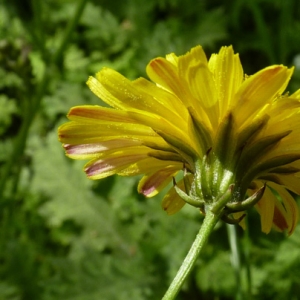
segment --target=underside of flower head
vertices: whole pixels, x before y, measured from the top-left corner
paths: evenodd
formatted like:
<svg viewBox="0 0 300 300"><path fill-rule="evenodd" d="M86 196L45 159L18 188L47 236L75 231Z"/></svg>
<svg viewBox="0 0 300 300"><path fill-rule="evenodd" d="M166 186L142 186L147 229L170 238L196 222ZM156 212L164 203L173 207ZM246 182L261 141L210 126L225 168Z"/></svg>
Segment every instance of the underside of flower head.
<svg viewBox="0 0 300 300"><path fill-rule="evenodd" d="M141 78L131 81L112 69L104 68L94 77L90 77L87 83L93 93L107 103L110 107L90 106L78 106L71 109L68 115L70 121L59 128L59 136L69 158L90 160L85 166L86 175L92 179L99 179L115 174L126 176L143 175L138 187L139 192L148 197L154 196L172 181L173 185L163 199L162 205L168 214L177 213L186 202L195 206L205 213L205 209L221 202L223 218L229 222L240 221L245 210L254 204L261 216L262 230L267 233L272 227L292 233L298 220L298 208L289 191L300 195L300 90L289 96L283 94L294 70L281 65L275 65L265 68L251 76L245 77L238 55L234 53L232 47L222 47L218 54L213 54L208 61L202 48L198 46L183 56L172 54L152 60L148 65L146 70L151 81ZM183 179L177 182L172 180L180 170L184 171Z"/></svg>

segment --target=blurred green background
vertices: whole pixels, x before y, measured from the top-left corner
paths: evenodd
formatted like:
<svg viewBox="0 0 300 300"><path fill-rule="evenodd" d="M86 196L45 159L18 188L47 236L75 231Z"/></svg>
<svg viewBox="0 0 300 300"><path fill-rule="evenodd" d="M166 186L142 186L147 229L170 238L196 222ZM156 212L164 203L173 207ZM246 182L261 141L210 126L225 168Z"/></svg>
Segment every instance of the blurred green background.
<svg viewBox="0 0 300 300"><path fill-rule="evenodd" d="M57 139L57 127L67 120L65 116L72 105L102 104L85 85L86 80L103 66L112 67L131 79L145 75L145 67L150 59L172 52L183 54L195 45L201 44L209 57L223 45L232 45L239 54L246 74L251 74L271 64L295 65L295 73L289 87L290 93L300 87L300 0L231 0L227 1L209 0L105 0L99 1L41 0L4 0L0 5L0 263L0 300L144 300L161 299L191 244L202 222L202 218L196 209L186 207L176 215L169 217L160 207L161 196L147 200L136 192L138 178L111 177L100 181L89 181L82 170L84 161L73 161L65 157L63 149ZM178 300L210 299L300 299L300 226L288 240L285 235L273 232L268 235L261 233L258 213L250 210L247 231L236 228L239 255L232 255L227 229L223 223L218 225L190 277L178 296Z"/></svg>

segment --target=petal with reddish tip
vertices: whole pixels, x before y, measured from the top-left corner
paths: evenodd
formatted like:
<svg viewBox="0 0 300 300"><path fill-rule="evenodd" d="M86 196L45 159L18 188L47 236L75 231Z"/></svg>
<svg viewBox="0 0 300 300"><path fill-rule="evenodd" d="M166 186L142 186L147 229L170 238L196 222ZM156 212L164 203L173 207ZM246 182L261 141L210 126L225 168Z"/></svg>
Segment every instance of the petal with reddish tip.
<svg viewBox="0 0 300 300"><path fill-rule="evenodd" d="M288 224L288 232L289 236L294 230L298 222L299 216L299 210L297 204L295 200L289 193L285 188L280 185L272 183L268 183L274 190L278 192L279 196L281 197L282 203L280 203L280 205L284 204L283 205L286 212L286 221Z"/></svg>
<svg viewBox="0 0 300 300"><path fill-rule="evenodd" d="M274 211L273 224L274 229L275 229L280 232L284 231L284 230L288 229L289 226L288 226L286 213L283 207L280 203L277 202L275 205Z"/></svg>
<svg viewBox="0 0 300 300"><path fill-rule="evenodd" d="M131 123L135 123L135 120L130 117L127 112L119 110L104 107L88 105L83 106L76 106L72 108L68 114L68 118L73 121L84 123L88 123L95 124L103 123L103 121L118 122Z"/></svg>
<svg viewBox="0 0 300 300"><path fill-rule="evenodd" d="M167 60L163 58L156 58L151 61L147 66L146 70L147 74L151 80L157 83L161 86L177 95L180 99L184 99L185 94L182 88L182 84L178 76L177 68L172 63Z"/></svg>
<svg viewBox="0 0 300 300"><path fill-rule="evenodd" d="M116 98L104 88L104 87L97 79L92 76L91 75L86 83L92 92L99 98L112 107L120 109L125 109L124 104L121 103L123 102Z"/></svg>
<svg viewBox="0 0 300 300"><path fill-rule="evenodd" d="M135 147L126 149L124 149L121 151L111 151L102 153L101 157L96 159L89 162L85 165L84 169L88 177L92 179L99 179L107 177L117 173L130 166L130 165L147 158L148 149L143 147Z"/></svg>
<svg viewBox="0 0 300 300"><path fill-rule="evenodd" d="M98 156L102 153L106 151L108 151L130 147L137 146L141 146L142 142L138 140L120 139L114 139L112 140L104 141L100 143L86 144L81 144L75 145L65 144L64 147L68 156L74 159L90 159L94 158Z"/></svg>
<svg viewBox="0 0 300 300"><path fill-rule="evenodd" d="M167 167L169 168L162 169L157 171L153 173L147 174L141 179L138 186L138 190L139 192L147 197L152 197L159 193L167 184L169 184L172 179L173 175L174 177L178 171L178 168L174 167Z"/></svg>

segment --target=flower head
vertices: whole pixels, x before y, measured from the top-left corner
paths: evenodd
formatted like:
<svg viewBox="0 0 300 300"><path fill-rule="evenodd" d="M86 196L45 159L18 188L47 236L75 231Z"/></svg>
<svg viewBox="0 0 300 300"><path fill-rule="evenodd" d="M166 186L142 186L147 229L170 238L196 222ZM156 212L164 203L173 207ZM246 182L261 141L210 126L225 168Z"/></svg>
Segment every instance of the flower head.
<svg viewBox="0 0 300 300"><path fill-rule="evenodd" d="M138 191L148 197L156 195L170 182L179 171L184 170L184 177L170 189L163 199L162 206L170 214L177 212L187 202L199 208L204 212L208 205L214 209L221 209L226 220L233 221L231 214L238 216L246 209L254 204L261 216L262 230L267 233L273 225L278 230L294 231L298 218L298 208L289 191L300 195L300 90L291 95L283 94L294 70L281 65L270 66L250 76L245 76L238 55L234 53L232 47L222 47L218 54L213 54L208 61L201 47L197 46L183 56L177 56L172 53L163 58L155 58L147 65L147 73L152 82L142 78L131 81L112 69L104 68L95 77L90 77L87 83L92 92L108 104L110 108L98 106L83 106L73 107L68 114L70 121L59 128L59 137L69 157L76 159L90 159L84 169L89 178L98 179L117 174L124 176L144 175L138 185Z"/></svg>

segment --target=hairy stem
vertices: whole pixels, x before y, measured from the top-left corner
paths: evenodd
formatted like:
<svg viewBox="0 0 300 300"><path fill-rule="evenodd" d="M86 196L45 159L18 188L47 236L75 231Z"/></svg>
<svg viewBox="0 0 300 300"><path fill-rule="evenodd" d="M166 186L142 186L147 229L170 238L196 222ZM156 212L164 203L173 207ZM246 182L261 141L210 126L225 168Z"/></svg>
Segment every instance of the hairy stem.
<svg viewBox="0 0 300 300"><path fill-rule="evenodd" d="M170 300L174 299L179 292L184 282L187 277L191 272L200 253L218 221L221 215L217 214L214 214L210 209L206 209L206 215L202 225L189 251L180 268L167 291L162 299L163 300Z"/></svg>

